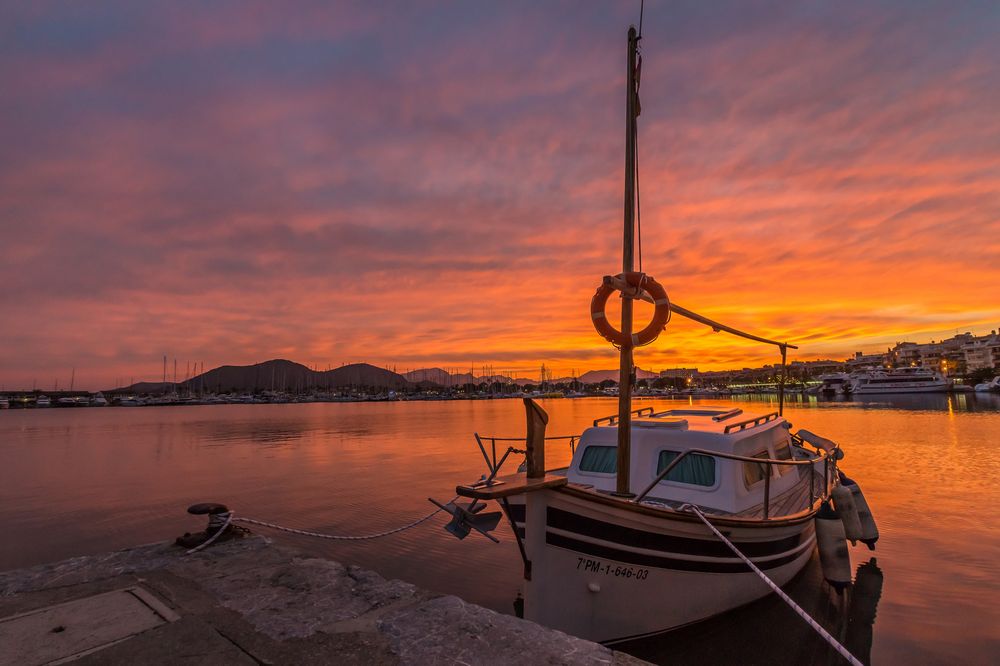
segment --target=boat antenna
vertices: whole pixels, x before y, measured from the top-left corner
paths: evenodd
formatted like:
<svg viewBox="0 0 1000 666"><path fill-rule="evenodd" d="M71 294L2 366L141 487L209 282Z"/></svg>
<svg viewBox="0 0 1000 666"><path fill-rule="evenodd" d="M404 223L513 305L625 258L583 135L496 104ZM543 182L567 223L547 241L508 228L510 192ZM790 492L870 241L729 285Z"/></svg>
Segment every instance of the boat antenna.
<svg viewBox="0 0 1000 666"><path fill-rule="evenodd" d="M643 271L642 248L641 211L640 200L638 146L637 139L633 138L633 145L635 214L636 224L636 244L639 272ZM640 22L638 34L636 38L636 61L634 69L634 93L635 97L634 114L636 118L641 114L641 105L638 94L641 83L642 56L641 49L643 8L641 4L640 13Z"/></svg>

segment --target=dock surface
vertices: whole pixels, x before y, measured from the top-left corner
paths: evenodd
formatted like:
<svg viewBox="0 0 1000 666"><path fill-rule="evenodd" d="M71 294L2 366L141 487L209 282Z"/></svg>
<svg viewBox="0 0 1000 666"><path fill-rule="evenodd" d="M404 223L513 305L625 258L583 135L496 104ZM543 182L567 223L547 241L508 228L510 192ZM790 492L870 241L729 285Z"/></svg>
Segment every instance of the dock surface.
<svg viewBox="0 0 1000 666"><path fill-rule="evenodd" d="M375 572L325 559L307 557L257 536L221 543L191 555L173 544L157 544L0 573L0 664L26 666L57 663L92 664L614 664L630 665L646 663L606 647L466 602L456 597L436 594L399 580L387 580Z"/></svg>

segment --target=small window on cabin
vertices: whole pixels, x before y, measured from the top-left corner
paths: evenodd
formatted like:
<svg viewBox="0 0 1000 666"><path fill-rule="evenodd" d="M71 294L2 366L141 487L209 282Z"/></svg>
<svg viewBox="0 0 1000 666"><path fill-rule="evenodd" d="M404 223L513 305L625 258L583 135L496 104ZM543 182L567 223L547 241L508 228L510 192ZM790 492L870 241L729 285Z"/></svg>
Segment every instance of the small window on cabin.
<svg viewBox="0 0 1000 666"><path fill-rule="evenodd" d="M744 462L743 469L744 481L747 489L764 480L768 473L768 465L763 463ZM768 453L766 450L755 454L751 457L763 459L768 459Z"/></svg>
<svg viewBox="0 0 1000 666"><path fill-rule="evenodd" d="M701 454L687 454L678 464L663 480L668 481L711 487L715 485L716 480L715 461L713 457ZM656 474L658 475L679 455L676 451L660 451Z"/></svg>
<svg viewBox="0 0 1000 666"><path fill-rule="evenodd" d="M582 472L605 473L612 474L617 472L617 447L607 446L588 446L584 451L580 461L579 469Z"/></svg>

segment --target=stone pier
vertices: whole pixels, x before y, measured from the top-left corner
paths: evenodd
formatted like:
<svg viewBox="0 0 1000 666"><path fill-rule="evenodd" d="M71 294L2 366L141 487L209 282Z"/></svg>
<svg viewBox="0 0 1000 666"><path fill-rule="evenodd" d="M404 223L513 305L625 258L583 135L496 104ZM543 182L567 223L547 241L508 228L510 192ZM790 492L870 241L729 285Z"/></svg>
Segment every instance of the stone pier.
<svg viewBox="0 0 1000 666"><path fill-rule="evenodd" d="M597 644L465 602L457 597L435 594L397 580L387 580L372 571L302 555L259 536L217 544L191 556L172 544L154 544L97 556L80 557L48 565L0 573L0 665L29 666L54 663L99 664L642 664L639 660Z"/></svg>

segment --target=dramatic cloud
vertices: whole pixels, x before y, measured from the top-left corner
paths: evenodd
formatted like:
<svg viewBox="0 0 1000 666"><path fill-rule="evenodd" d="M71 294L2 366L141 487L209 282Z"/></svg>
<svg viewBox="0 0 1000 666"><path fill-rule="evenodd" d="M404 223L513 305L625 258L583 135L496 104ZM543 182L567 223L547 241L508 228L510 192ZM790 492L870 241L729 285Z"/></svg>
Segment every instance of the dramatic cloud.
<svg viewBox="0 0 1000 666"><path fill-rule="evenodd" d="M38 3L0 3L0 383L11 386L66 384L72 367L84 387L103 388L121 378L158 377L162 355L214 365L285 357L323 367L358 360L403 368L482 365L527 372L544 361L560 372L614 366L614 352L591 328L587 304L602 275L620 268L625 27L637 18L637 3L118 3ZM797 358L820 358L998 327L1000 312L1000 10L991 3L646 3L640 132L643 264L680 304L731 324L802 344ZM731 367L774 361L774 352L674 320L660 341L637 354L642 367Z"/></svg>

